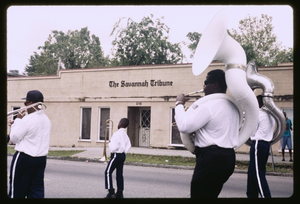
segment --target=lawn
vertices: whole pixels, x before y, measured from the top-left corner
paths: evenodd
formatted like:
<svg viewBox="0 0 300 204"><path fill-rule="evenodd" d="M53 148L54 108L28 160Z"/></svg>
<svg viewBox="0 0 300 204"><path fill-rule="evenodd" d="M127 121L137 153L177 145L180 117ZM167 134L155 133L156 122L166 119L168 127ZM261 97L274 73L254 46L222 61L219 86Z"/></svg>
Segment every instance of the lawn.
<svg viewBox="0 0 300 204"><path fill-rule="evenodd" d="M152 155L134 154L129 153L129 154L126 155L126 161L128 162L147 163L154 164L152 163L159 164L177 165L190 166L195 166L195 158L191 157L172 156L166 156Z"/></svg>

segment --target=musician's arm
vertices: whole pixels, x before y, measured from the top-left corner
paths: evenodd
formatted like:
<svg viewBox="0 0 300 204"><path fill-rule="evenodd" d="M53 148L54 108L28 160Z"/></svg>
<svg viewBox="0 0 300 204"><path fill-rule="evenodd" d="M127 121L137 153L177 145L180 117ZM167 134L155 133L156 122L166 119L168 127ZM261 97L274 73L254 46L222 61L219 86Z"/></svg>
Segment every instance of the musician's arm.
<svg viewBox="0 0 300 204"><path fill-rule="evenodd" d="M180 132L184 133L189 134L198 130L204 126L210 119L211 117L211 113L209 109L204 105L195 108L191 107L189 108L191 109L195 109L190 111L185 111L183 105L177 105L175 109L175 116L176 124Z"/></svg>
<svg viewBox="0 0 300 204"><path fill-rule="evenodd" d="M16 118L12 126L11 127L10 137L10 141L15 144L19 143L24 137L27 134L29 125L27 122L28 122L25 118L23 119Z"/></svg>

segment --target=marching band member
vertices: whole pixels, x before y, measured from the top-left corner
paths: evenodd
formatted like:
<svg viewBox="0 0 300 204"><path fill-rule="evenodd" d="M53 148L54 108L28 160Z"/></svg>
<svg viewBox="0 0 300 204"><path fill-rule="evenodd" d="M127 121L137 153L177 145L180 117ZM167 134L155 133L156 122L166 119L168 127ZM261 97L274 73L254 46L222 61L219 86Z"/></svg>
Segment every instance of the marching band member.
<svg viewBox="0 0 300 204"><path fill-rule="evenodd" d="M195 144L196 164L191 183L191 198L204 197L218 197L224 184L233 173L235 165L235 153L234 148L237 147L239 132L239 115L238 111L232 103L224 99L215 99L207 102L202 105L197 105L197 101L189 107L195 110L187 112L184 109L184 103L190 99L181 94L177 96L175 112L175 118L179 131L188 134L195 132ZM207 75L204 84L204 91L205 95L220 93L226 93L227 87L225 79L225 74L223 70L212 70Z"/></svg>
<svg viewBox="0 0 300 204"><path fill-rule="evenodd" d="M250 158L248 170L247 185L247 198L258 198L258 193L264 198L270 198L271 194L269 188L266 178L266 164L268 159L270 148L270 142L273 138L274 120L269 114L264 111L260 109L259 112L259 120L257 128L253 136L249 137L252 141L250 152ZM258 95L257 97L259 108L262 108L263 102L262 95Z"/></svg>
<svg viewBox="0 0 300 204"><path fill-rule="evenodd" d="M286 127L283 135L281 139L282 156L282 161L285 161L284 152L285 154L285 146L287 146L289 150L290 160L288 161L292 162L293 161L292 156L292 144L291 135L291 131L293 131L292 123L290 119L287 117L286 112L283 112L285 119L286 123Z"/></svg>
<svg viewBox="0 0 300 204"><path fill-rule="evenodd" d="M119 122L118 127L118 131L116 131L113 135L109 144L109 148L111 153L111 158L109 162L105 171L105 189L108 189L108 193L106 197L107 198L123 198L124 183L123 172L123 168L126 157L126 153L128 152L131 147L131 144L128 136L126 132L125 128L127 128L129 124L129 120L126 118L122 118ZM112 175L112 174L115 169L116 169L117 191L115 194L115 189L113 188Z"/></svg>
<svg viewBox="0 0 300 204"><path fill-rule="evenodd" d="M34 109L33 107L27 109L28 115L25 116L19 113L11 127L10 138L12 143L16 144L15 149L16 151L11 162L10 175L10 181L9 196L12 198L44 198L44 173L46 165L46 157L48 153L51 127L51 123L47 116L45 115L43 110L40 110L37 105ZM43 94L37 90L28 91L26 98L21 98L27 100L23 103L27 106L39 102L43 102Z"/></svg>

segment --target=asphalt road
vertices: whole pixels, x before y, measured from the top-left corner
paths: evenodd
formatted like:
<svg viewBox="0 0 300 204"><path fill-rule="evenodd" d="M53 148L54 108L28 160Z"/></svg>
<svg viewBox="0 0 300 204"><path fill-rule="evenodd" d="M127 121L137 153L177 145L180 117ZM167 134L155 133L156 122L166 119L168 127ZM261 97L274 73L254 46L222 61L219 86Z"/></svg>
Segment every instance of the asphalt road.
<svg viewBox="0 0 300 204"><path fill-rule="evenodd" d="M48 159L45 174L45 198L102 198L106 196L107 192L104 188L104 172L107 164L100 163L69 161ZM186 170L136 166L125 165L124 170L125 186L124 197L129 198L189 198L190 182L193 170ZM242 173L234 173L225 184L219 197L246 197L246 181L247 175ZM293 193L293 177L266 176L271 190L272 197L290 197ZM9 172L11 158L9 155L8 160L7 172ZM113 179L114 185L117 184Z"/></svg>

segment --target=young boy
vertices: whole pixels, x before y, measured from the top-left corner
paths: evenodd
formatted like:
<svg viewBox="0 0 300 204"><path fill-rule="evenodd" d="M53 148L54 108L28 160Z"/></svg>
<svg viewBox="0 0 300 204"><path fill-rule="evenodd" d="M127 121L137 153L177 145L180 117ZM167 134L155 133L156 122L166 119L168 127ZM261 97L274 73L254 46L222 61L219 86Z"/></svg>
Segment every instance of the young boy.
<svg viewBox="0 0 300 204"><path fill-rule="evenodd" d="M124 183L123 174L123 168L124 162L126 158L126 154L129 150L131 146L131 144L128 136L126 132L125 128L127 128L129 124L129 120L126 118L122 118L119 122L118 127L118 131L116 131L113 135L109 144L109 148L111 153L111 158L109 162L105 171L105 189L108 189L108 193L106 197L107 198L123 198ZM116 173L117 189L117 193L115 193L115 189L113 187L112 176L112 172L115 170L113 169L117 169Z"/></svg>

